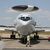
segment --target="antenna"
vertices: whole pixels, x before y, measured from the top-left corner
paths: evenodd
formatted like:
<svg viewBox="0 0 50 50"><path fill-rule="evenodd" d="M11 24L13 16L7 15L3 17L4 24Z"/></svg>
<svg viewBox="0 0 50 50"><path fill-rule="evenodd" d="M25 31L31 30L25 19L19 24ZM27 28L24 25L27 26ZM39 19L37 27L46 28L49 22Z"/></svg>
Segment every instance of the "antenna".
<svg viewBox="0 0 50 50"><path fill-rule="evenodd" d="M39 10L39 8L35 6L27 5L16 5L18 6L13 6L12 9L18 12L26 12L24 13L33 12Z"/></svg>

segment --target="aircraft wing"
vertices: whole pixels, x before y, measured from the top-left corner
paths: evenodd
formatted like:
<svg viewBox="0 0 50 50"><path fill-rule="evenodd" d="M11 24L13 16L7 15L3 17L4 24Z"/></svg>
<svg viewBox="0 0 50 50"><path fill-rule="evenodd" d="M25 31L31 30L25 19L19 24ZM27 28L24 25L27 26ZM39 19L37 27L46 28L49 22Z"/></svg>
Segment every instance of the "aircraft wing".
<svg viewBox="0 0 50 50"><path fill-rule="evenodd" d="M6 28L5 31L10 31L13 32L11 31L17 32L16 29L17 28Z"/></svg>
<svg viewBox="0 0 50 50"><path fill-rule="evenodd" d="M13 26L8 26L0 25L0 30L3 31L12 31L16 32L16 28Z"/></svg>
<svg viewBox="0 0 50 50"><path fill-rule="evenodd" d="M35 32L50 32L50 27L35 27Z"/></svg>

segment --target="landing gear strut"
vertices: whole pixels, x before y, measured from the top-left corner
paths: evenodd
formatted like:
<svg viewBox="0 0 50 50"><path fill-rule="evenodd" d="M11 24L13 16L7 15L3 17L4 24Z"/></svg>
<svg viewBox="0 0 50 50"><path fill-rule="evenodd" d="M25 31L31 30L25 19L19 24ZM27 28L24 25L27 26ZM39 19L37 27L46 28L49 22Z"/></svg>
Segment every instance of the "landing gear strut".
<svg viewBox="0 0 50 50"><path fill-rule="evenodd" d="M12 33L10 36L11 39L15 39L15 35L13 30Z"/></svg>

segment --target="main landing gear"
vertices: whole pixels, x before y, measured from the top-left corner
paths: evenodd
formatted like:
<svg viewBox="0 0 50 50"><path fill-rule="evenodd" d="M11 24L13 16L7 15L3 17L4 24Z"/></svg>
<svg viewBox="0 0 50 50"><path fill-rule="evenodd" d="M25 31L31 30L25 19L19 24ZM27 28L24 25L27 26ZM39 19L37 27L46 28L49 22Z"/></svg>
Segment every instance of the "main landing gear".
<svg viewBox="0 0 50 50"><path fill-rule="evenodd" d="M16 38L13 30L12 33L10 36L11 39L15 39Z"/></svg>
<svg viewBox="0 0 50 50"><path fill-rule="evenodd" d="M34 34L34 38L35 40L39 39L39 36L37 32Z"/></svg>

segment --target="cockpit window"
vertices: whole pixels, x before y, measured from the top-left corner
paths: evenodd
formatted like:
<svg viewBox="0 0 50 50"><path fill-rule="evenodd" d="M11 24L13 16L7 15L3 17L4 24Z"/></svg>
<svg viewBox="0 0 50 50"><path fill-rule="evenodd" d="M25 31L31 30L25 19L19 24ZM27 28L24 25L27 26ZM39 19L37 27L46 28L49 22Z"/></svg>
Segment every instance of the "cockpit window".
<svg viewBox="0 0 50 50"><path fill-rule="evenodd" d="M30 17L26 17L27 20L30 20Z"/></svg>
<svg viewBox="0 0 50 50"><path fill-rule="evenodd" d="M24 20L25 18L26 17L21 17L21 20Z"/></svg>
<svg viewBox="0 0 50 50"><path fill-rule="evenodd" d="M21 17L18 19L24 20L22 21L27 21L32 19L29 17Z"/></svg>

